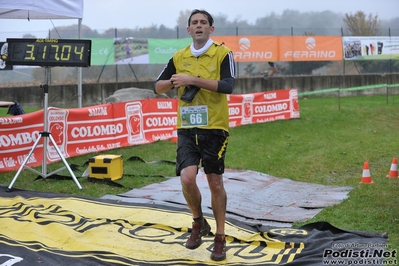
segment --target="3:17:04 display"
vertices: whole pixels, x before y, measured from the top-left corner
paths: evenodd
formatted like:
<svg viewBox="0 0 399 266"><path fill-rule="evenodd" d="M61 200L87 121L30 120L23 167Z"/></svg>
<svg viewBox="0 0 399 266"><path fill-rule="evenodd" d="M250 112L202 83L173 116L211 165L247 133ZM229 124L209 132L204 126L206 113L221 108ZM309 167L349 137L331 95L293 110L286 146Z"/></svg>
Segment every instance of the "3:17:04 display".
<svg viewBox="0 0 399 266"><path fill-rule="evenodd" d="M84 46L82 45L79 46L75 45L61 44L63 45L54 44L42 46L38 46L35 52L35 48L36 48L34 44L27 44L25 52L26 55L24 59L27 60L36 60L36 56L43 60L54 58L56 60L67 61L71 60L71 51L73 56L72 60L76 60L80 61L83 60Z"/></svg>

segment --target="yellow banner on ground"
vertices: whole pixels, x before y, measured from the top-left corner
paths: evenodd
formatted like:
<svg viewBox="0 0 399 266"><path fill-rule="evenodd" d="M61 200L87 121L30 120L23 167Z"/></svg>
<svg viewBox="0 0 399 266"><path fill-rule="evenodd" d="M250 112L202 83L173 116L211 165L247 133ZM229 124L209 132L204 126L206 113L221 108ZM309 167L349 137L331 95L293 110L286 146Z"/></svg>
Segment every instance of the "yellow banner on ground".
<svg viewBox="0 0 399 266"><path fill-rule="evenodd" d="M13 245L12 251L19 247L33 251L69 258L77 259L84 258L117 265L187 265L191 264L212 265L216 264L210 258L210 251L213 245L213 236L203 237L203 244L196 250L185 249L185 243L189 235L189 230L192 220L191 215L187 212L170 208L157 206L153 207L111 203L72 197L46 198L31 198L27 199L20 196L9 198L0 196L0 244ZM303 243L298 243L281 241L276 237L289 235L294 236L307 235L305 230L287 228L275 229L269 232L257 232L230 222L226 222L227 258L222 264L229 265L274 265L292 262L297 254L301 253L305 247ZM210 217L206 217L210 224L214 234L215 221ZM19 259L27 261L31 259L28 253L23 252L27 257L19 255ZM15 257L15 254L7 254Z"/></svg>

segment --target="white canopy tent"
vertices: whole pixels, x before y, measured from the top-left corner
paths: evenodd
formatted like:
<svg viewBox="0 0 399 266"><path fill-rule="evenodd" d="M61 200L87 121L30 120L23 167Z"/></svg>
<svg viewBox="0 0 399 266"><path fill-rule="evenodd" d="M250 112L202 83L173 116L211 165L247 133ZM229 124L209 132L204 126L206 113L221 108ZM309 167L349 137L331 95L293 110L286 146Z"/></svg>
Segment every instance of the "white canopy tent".
<svg viewBox="0 0 399 266"><path fill-rule="evenodd" d="M0 0L0 18L5 19L83 19L83 0L11 0Z"/></svg>
<svg viewBox="0 0 399 266"><path fill-rule="evenodd" d="M81 39L81 27L83 15L83 0L0 0L0 19L23 19L27 20L42 19L78 19L78 38ZM80 66L78 69L78 108L82 107L82 69Z"/></svg>

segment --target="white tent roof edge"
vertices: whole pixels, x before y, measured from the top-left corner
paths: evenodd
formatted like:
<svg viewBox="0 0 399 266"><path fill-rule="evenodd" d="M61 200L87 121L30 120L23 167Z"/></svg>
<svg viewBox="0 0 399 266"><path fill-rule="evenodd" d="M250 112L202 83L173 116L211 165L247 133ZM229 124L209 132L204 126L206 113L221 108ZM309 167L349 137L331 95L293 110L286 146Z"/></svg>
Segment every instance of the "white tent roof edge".
<svg viewBox="0 0 399 266"><path fill-rule="evenodd" d="M11 0L0 0L0 19L83 19L83 0Z"/></svg>

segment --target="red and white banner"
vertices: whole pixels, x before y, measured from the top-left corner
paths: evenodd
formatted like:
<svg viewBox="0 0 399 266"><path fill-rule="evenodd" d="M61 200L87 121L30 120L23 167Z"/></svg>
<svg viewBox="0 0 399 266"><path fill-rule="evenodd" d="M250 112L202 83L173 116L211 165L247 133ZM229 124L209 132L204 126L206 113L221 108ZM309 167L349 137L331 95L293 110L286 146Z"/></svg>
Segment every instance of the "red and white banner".
<svg viewBox="0 0 399 266"><path fill-rule="evenodd" d="M297 89L293 89L289 90L279 90L249 94L235 95L229 95L229 126L234 127L249 124L261 123L278 120L285 120L295 118L299 118L299 107L297 93Z"/></svg>
<svg viewBox="0 0 399 266"><path fill-rule="evenodd" d="M62 154L65 158L84 155L90 153L103 153L108 150L123 147L150 143L160 140L171 139L173 130L176 124L177 99L160 99L156 98L136 101L106 104L89 107L70 109L48 108L48 130ZM43 125L44 115L43 110L17 116L0 117L0 172L18 170L37 140L40 139L26 165L30 167L42 166L43 154L43 141L47 140L47 163L59 161L60 157L48 137L42 137L40 133L45 130ZM229 101L230 128L247 124L262 123L277 120L285 120L299 117L299 107L296 89L289 89L238 95L228 95Z"/></svg>

